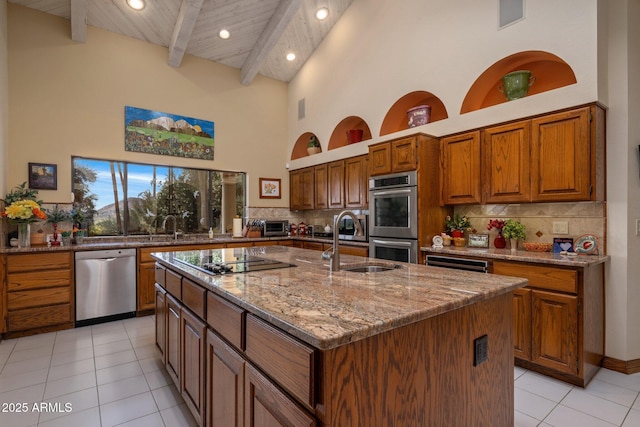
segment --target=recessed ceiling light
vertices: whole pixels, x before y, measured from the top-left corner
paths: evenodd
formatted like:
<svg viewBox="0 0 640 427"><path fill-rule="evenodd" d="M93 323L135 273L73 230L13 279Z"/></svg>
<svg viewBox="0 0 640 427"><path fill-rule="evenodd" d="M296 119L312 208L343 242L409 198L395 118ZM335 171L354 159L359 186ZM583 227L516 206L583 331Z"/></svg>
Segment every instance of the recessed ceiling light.
<svg viewBox="0 0 640 427"><path fill-rule="evenodd" d="M145 6L144 0L127 0L127 3L132 9L137 10L142 10Z"/></svg>
<svg viewBox="0 0 640 427"><path fill-rule="evenodd" d="M316 11L315 15L316 19L321 20L323 20L327 18L329 14L329 10L328 7L321 7Z"/></svg>
<svg viewBox="0 0 640 427"><path fill-rule="evenodd" d="M291 52L286 55L286 59L289 61L292 61L296 59L296 55L293 53Z"/></svg>
<svg viewBox="0 0 640 427"><path fill-rule="evenodd" d="M230 36L230 35L229 31L225 29L221 29L218 34L218 35L221 39L225 39L225 40L229 38Z"/></svg>

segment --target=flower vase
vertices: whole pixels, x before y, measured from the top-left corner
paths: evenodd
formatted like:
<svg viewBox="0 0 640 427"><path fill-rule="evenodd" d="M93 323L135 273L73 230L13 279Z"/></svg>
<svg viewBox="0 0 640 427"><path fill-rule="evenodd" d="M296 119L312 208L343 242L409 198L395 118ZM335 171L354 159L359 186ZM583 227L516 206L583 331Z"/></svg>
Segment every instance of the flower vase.
<svg viewBox="0 0 640 427"><path fill-rule="evenodd" d="M518 240L517 238L511 238L510 241L510 247L511 251L515 251L517 250Z"/></svg>
<svg viewBox="0 0 640 427"><path fill-rule="evenodd" d="M30 247L30 223L17 223L18 231L18 247L23 248Z"/></svg>
<svg viewBox="0 0 640 427"><path fill-rule="evenodd" d="M58 225L59 224L55 223L53 225L53 236L51 244L53 246L59 246L60 244L60 242L58 240L58 236L57 229Z"/></svg>
<svg viewBox="0 0 640 427"><path fill-rule="evenodd" d="M494 244L495 248L500 249L502 249L506 247L506 240L502 234L502 230L498 230L498 234L494 240Z"/></svg>
<svg viewBox="0 0 640 427"><path fill-rule="evenodd" d="M65 247L71 246L71 236L62 236L62 242Z"/></svg>
<svg viewBox="0 0 640 427"><path fill-rule="evenodd" d="M454 238L460 238L464 236L464 233L460 230L452 230L451 233L451 237Z"/></svg>

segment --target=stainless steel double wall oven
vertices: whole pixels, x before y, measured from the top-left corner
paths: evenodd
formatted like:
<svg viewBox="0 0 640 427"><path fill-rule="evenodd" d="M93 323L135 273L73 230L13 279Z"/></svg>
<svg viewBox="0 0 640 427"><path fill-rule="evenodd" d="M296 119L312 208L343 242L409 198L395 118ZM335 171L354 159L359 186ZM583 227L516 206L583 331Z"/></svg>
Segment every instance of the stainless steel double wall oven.
<svg viewBox="0 0 640 427"><path fill-rule="evenodd" d="M369 227L369 256L389 260L417 263L418 253L417 171L371 177L369 181L369 198L370 204Z"/></svg>

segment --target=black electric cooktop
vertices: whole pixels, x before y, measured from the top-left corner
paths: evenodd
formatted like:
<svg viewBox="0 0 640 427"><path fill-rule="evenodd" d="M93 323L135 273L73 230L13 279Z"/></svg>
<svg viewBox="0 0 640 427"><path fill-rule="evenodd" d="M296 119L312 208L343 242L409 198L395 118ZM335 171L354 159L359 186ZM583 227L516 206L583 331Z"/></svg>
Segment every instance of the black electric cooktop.
<svg viewBox="0 0 640 427"><path fill-rule="evenodd" d="M176 253L175 260L188 265L212 275L235 274L282 268L294 267L295 265L279 261L263 258L253 255L244 252L240 254L235 253L231 254L225 251L208 254L204 251L202 252L182 252Z"/></svg>

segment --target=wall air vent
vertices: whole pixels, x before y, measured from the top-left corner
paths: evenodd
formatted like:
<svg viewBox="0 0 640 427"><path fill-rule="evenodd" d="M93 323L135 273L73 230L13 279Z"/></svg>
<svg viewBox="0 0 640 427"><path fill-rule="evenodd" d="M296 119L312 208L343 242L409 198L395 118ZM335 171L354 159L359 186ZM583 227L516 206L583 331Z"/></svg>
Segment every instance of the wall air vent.
<svg viewBox="0 0 640 427"><path fill-rule="evenodd" d="M305 118L305 98L303 98L298 101L298 120Z"/></svg>
<svg viewBox="0 0 640 427"><path fill-rule="evenodd" d="M514 23L524 19L525 3L524 5L525 0L498 0L499 4L499 18L499 30Z"/></svg>

